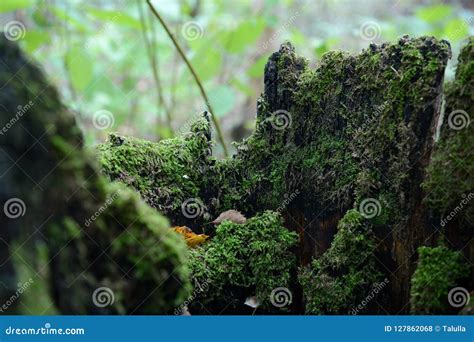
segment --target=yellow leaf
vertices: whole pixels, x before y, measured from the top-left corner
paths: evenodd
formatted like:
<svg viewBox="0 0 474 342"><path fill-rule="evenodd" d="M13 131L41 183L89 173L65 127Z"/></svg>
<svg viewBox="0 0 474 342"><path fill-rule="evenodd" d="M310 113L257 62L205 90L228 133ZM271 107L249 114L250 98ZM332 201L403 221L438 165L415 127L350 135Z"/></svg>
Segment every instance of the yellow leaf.
<svg viewBox="0 0 474 342"><path fill-rule="evenodd" d="M188 246L192 248L196 246L200 245L206 241L209 237L208 235L202 234L196 234L189 228L185 226L177 226L172 228L173 230L182 236L185 240Z"/></svg>

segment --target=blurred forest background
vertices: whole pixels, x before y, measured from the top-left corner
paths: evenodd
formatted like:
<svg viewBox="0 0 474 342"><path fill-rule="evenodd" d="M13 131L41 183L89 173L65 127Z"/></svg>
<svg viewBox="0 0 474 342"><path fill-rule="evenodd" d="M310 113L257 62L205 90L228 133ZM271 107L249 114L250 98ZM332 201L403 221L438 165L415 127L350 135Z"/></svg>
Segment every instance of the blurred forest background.
<svg viewBox="0 0 474 342"><path fill-rule="evenodd" d="M146 1L76 0L1 0L0 5L0 21L5 32L16 28L3 27L13 20L20 23L19 31L12 33L29 54L43 66L61 92L66 104L75 110L86 135L88 144L94 145L104 140L109 130L157 141L188 130L190 120L207 108L190 73L164 29L148 7ZM405 34L412 36L429 35L447 39L451 42L454 56L448 69L448 79L453 75L453 65L463 39L474 32L474 2L469 0L462 1L364 0L323 0L313 1L283 0L243 0L235 1L213 0L154 0L153 5L164 19L192 64L203 84L215 113L220 121L228 145L249 135L254 123L256 100L262 91L264 66L268 57L284 40L291 40L300 55L308 57L313 66L327 50L339 49L355 53L368 46L370 42L378 43L392 41Z"/></svg>

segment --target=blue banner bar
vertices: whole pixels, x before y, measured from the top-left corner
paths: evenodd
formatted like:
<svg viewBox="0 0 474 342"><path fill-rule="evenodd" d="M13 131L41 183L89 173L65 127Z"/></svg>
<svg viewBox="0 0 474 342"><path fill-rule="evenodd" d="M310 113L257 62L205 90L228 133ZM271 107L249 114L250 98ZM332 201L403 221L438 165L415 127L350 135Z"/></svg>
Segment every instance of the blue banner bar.
<svg viewBox="0 0 474 342"><path fill-rule="evenodd" d="M333 342L346 341L377 342L386 341L421 342L426 341L473 342L473 316L187 316L8 316L0 316L0 341L86 341L90 342L119 341L145 341L200 342L225 341L262 342L266 341L277 342L281 341L296 342L302 341Z"/></svg>

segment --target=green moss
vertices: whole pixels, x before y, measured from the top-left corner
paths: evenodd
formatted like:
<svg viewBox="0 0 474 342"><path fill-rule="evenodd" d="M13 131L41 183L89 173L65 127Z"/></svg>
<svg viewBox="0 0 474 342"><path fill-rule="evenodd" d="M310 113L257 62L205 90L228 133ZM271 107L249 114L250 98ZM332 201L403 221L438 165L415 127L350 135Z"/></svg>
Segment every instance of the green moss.
<svg viewBox="0 0 474 342"><path fill-rule="evenodd" d="M83 312L116 313L125 314L131 312L152 314L172 312L173 308L181 304L190 293L189 272L186 265L187 249L181 238L170 229L167 219L145 204L140 198L138 194L119 183L105 184L103 201L91 215L83 222L78 222L71 217L65 217L62 223L51 225L48 231L51 252L58 251L54 266L55 271L62 275L62 279L57 285L57 290L69 293L69 297L59 297L59 306L67 312ZM111 305L104 308L99 308L86 298L90 298L95 289L103 286L108 287L113 291L115 299ZM75 285L70 289L66 288L71 284ZM61 249L67 244L67 249Z"/></svg>
<svg viewBox="0 0 474 342"><path fill-rule="evenodd" d="M131 137L125 137L114 134L110 135L107 142L99 146L99 156L102 169L111 180L118 180L132 187L139 192L144 200L153 207L166 214L180 213L182 203L189 198L195 198L199 200L205 185L208 174L209 158L211 152L210 129L208 120L204 117L195 121L191 127L191 132L183 136L165 140L155 143Z"/></svg>
<svg viewBox="0 0 474 342"><path fill-rule="evenodd" d="M299 279L303 289L305 312L309 314L346 314L352 308L360 304L367 296L370 288L377 285L382 279L382 275L378 270L374 256L375 242L370 227L358 211L350 210L339 222L338 229L330 248L319 258L315 259L310 266L300 270Z"/></svg>
<svg viewBox="0 0 474 342"><path fill-rule="evenodd" d="M457 251L453 251L443 246L436 247L420 247L418 250L419 258L416 270L413 275L411 281L411 297L410 301L411 307L411 312L417 314L438 314L445 313L449 309L448 296L449 290L456 286L459 279L466 277L469 271L468 265L464 262L462 254Z"/></svg>
<svg viewBox="0 0 474 342"><path fill-rule="evenodd" d="M133 283L138 291L143 291L141 295L133 296L135 303L130 303L130 294L123 293L122 303L116 304L131 308L136 305L141 313L154 313L171 311L170 306L175 307L182 303L189 294L191 289L188 281L189 273L186 263L187 255L187 248L180 237L174 231L170 230L168 220L143 203L135 192L125 189L121 184L112 184L108 190L109 194L116 197L107 208L104 214L100 216L98 226L105 228L100 231L106 235L100 241L104 241L104 247L111 242L109 255L115 260L122 260L121 265L122 269L128 270L128 276L134 280L126 284L126 289L133 290ZM114 218L118 218L126 228L114 226ZM143 300L146 293L147 298L143 305L137 301ZM149 293L144 289L148 287ZM159 289L155 291L157 285Z"/></svg>
<svg viewBox="0 0 474 342"><path fill-rule="evenodd" d="M450 52L448 43L427 37L417 39L402 38L397 44L376 45L356 56L336 51L325 54L320 65L312 71L295 55L294 50L286 44L270 58L266 68L265 95L258 101L257 125L255 133L238 146L238 152L232 161L217 162L220 191L218 197L224 208L236 207L248 212L277 208L285 195L304 188L300 203L302 211L318 213L325 210L345 212L361 199L389 194L399 194L408 181L419 158L412 152L420 149L419 142L427 132L422 126L435 114L427 104L436 102L439 84ZM271 124L272 113L278 109L285 109L291 117L291 125L281 130L275 130ZM386 222L393 225L399 222L405 207L398 200L393 202L392 215L386 218Z"/></svg>
<svg viewBox="0 0 474 342"><path fill-rule="evenodd" d="M291 275L296 266L296 259L291 249L296 245L297 235L283 227L281 217L275 212L267 211L248 220L246 224L241 225L226 221L219 225L214 236L211 241L202 247L190 251L190 258L189 263L194 281L198 284L207 284L205 291L200 294L197 300L209 309L219 311L227 307L233 308L244 307L245 299L250 296L256 296L262 303L262 308L271 309L276 309L270 304L269 297L273 289L280 287L292 288Z"/></svg>

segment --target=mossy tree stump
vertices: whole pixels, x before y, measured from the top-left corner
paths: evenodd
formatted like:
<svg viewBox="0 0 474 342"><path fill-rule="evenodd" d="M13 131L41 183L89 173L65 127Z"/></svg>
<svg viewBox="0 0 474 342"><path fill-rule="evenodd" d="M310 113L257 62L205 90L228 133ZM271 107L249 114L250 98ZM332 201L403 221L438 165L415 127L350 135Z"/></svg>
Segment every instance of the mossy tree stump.
<svg viewBox="0 0 474 342"><path fill-rule="evenodd" d="M370 228L370 234L358 233L372 240L368 244L375 247L369 261L388 282L381 301L385 311L397 313L409 312L410 279L416 267L417 247L435 245L439 235L432 211L425 200L427 193L422 186L431 157L442 108L444 71L451 54L449 42L428 37L413 39L404 37L394 44L371 45L359 55L352 56L341 52L330 52L324 55L316 70L311 70L304 59L297 56L291 44L285 44L271 56L265 68L265 90L257 105L257 121L255 131L249 138L237 145L237 152L232 158L217 160L210 155L208 144L191 143L199 148L202 157L197 170L184 166L184 173L207 170L198 177L191 176L193 192L175 182L173 186L186 191L186 196L199 198L203 215L188 223L196 230L206 227L212 217L227 209L238 209L250 217L266 210L275 210L283 214L286 227L299 234L298 263L300 267L310 267L311 261L322 256L331 248L357 259L358 254L338 249L345 243L330 247L338 237L338 223L352 208L359 212ZM164 211L177 225L184 220L179 202ZM149 162L137 160L132 169L121 168L123 175L150 167ZM101 148L103 156L121 153L109 143ZM319 264L319 268L337 277L337 270L328 265ZM158 143L153 154L159 156L169 143ZM147 189L159 197L165 187ZM470 100L472 83L462 93ZM351 285L360 290L367 279ZM304 306L306 300L297 294L300 308ZM201 136L208 136L209 129L203 126ZM157 167L154 172L165 172L168 167ZM339 312L350 308L338 307L333 310ZM106 172L114 179L121 179L115 174ZM297 285L294 293L302 294ZM360 300L361 293L352 300ZM107 172L110 163L104 163ZM138 188L144 197L149 196ZM454 227L452 235L460 228Z"/></svg>

